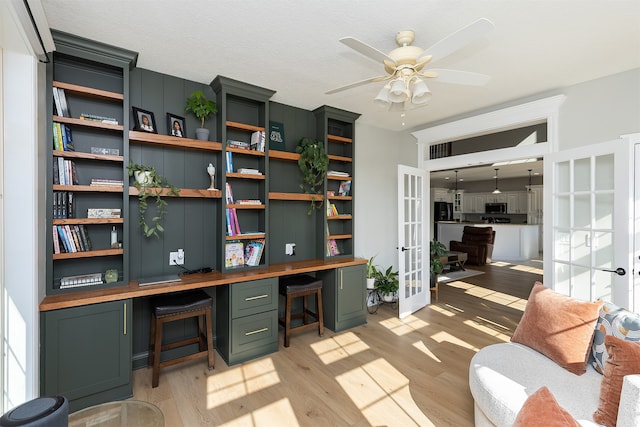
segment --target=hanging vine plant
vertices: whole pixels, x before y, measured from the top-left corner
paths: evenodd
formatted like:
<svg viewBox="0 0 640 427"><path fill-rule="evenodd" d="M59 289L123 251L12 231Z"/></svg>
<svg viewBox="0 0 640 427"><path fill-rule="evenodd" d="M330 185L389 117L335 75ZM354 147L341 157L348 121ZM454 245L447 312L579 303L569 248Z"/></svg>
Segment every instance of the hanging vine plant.
<svg viewBox="0 0 640 427"><path fill-rule="evenodd" d="M308 213L310 216L314 209L320 209L324 198L322 194L329 161L327 154L325 152L323 142L307 137L303 137L295 151L301 155L298 161L298 165L303 176L301 187L305 193L312 195Z"/></svg>

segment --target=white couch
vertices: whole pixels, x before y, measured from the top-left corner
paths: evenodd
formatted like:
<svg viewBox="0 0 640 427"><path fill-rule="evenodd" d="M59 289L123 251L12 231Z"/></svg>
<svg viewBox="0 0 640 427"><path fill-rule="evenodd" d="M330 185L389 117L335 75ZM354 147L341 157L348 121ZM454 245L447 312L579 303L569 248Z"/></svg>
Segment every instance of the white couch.
<svg viewBox="0 0 640 427"><path fill-rule="evenodd" d="M522 344L508 342L487 346L475 354L470 363L469 383L474 402L475 427L494 426L511 426L527 397L543 386L547 386L562 408L566 410L583 426L599 426L593 420L592 416L599 404L600 384L603 377L589 363L585 374L578 376L564 369L542 354ZM618 414L618 427L640 427L640 375L625 376Z"/></svg>

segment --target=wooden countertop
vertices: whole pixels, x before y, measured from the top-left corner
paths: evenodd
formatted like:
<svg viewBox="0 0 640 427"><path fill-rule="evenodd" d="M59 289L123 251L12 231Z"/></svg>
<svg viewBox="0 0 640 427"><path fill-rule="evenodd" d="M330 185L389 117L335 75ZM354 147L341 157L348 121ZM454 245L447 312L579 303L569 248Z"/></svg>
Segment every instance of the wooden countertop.
<svg viewBox="0 0 640 427"><path fill-rule="evenodd" d="M295 274L306 273L343 267L366 264L368 260L359 258L343 258L334 260L322 260L316 259L273 264L265 268L234 272L224 274L218 271L213 271L209 273L197 273L181 276L179 281L169 282L158 284L140 286L136 280L130 281L128 285L109 288L85 290L47 296L42 300L39 306L39 311L45 311L127 299L223 285L246 281L277 277Z"/></svg>

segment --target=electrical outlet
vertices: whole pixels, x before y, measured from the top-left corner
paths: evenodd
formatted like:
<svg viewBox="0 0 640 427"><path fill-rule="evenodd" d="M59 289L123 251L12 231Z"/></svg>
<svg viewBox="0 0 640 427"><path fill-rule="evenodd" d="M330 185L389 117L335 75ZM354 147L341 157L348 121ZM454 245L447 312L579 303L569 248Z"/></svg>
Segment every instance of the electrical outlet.
<svg viewBox="0 0 640 427"><path fill-rule="evenodd" d="M169 257L169 265L183 265L185 261L185 257L184 250L182 249L178 249L178 251L174 252L170 252Z"/></svg>
<svg viewBox="0 0 640 427"><path fill-rule="evenodd" d="M285 254L291 256L295 255L295 248L296 244L294 243L289 243L285 244Z"/></svg>

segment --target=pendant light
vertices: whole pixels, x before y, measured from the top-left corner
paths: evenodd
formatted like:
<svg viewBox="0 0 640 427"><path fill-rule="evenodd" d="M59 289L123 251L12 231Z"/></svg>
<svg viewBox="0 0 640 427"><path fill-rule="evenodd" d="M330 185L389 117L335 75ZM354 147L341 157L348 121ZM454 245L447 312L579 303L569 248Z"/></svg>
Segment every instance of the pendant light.
<svg viewBox="0 0 640 427"><path fill-rule="evenodd" d="M532 169L528 169L528 175L529 173L528 182L528 186L527 190L528 192L532 191L531 189L532 183L532 179L531 172L532 174Z"/></svg>
<svg viewBox="0 0 640 427"><path fill-rule="evenodd" d="M500 194L501 192L498 187L498 172L499 168L495 168L495 190L491 193L496 194Z"/></svg>
<svg viewBox="0 0 640 427"><path fill-rule="evenodd" d="M458 190L458 170L456 170L455 173L455 191L457 194Z"/></svg>

